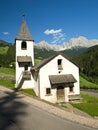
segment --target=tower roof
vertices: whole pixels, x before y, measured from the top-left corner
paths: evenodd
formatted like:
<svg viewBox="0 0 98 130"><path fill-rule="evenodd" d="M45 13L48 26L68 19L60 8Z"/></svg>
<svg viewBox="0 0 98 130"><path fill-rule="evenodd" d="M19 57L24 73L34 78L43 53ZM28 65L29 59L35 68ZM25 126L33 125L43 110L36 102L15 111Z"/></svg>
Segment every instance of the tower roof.
<svg viewBox="0 0 98 130"><path fill-rule="evenodd" d="M21 40L33 40L27 25L25 20L23 20L18 34L16 38L16 39Z"/></svg>

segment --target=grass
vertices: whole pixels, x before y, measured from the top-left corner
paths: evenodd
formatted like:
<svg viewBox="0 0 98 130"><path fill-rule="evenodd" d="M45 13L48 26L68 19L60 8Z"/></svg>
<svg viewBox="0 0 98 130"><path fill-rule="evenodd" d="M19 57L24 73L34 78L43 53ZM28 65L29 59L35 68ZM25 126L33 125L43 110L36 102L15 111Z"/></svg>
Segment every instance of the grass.
<svg viewBox="0 0 98 130"><path fill-rule="evenodd" d="M1 80L0 78L0 85L2 85L12 89L14 89L15 83L15 82L8 80Z"/></svg>
<svg viewBox="0 0 98 130"><path fill-rule="evenodd" d="M10 68L8 68L0 67L0 75L6 76L4 75L13 76L15 75L15 70ZM9 80L5 79L7 80L3 79L0 79L0 85L2 85L12 89L14 89L15 83L14 81Z"/></svg>
<svg viewBox="0 0 98 130"><path fill-rule="evenodd" d="M4 55L5 53L6 55L9 48L8 46L4 47L0 47L0 54Z"/></svg>
<svg viewBox="0 0 98 130"><path fill-rule="evenodd" d="M20 91L28 94L33 96L37 96L36 95L33 89L21 89Z"/></svg>
<svg viewBox="0 0 98 130"><path fill-rule="evenodd" d="M15 70L10 68L5 68L1 67L0 70L0 75L6 75L15 76ZM8 80L6 80L0 79L0 85L2 85L12 89L14 89L15 85L15 82ZM21 89L22 92L29 94L33 96L36 96L35 91L34 93L33 89Z"/></svg>
<svg viewBox="0 0 98 130"><path fill-rule="evenodd" d="M81 94L82 99L83 97L83 102L81 103L72 103L73 106L87 113L92 116L98 116L98 98L91 96L90 96L86 94Z"/></svg>
<svg viewBox="0 0 98 130"><path fill-rule="evenodd" d="M88 81L82 77L80 75L80 88L87 89L98 89L98 85Z"/></svg>
<svg viewBox="0 0 98 130"><path fill-rule="evenodd" d="M34 60L35 64L35 65L41 62L41 59L36 59Z"/></svg>
<svg viewBox="0 0 98 130"><path fill-rule="evenodd" d="M9 75L14 76L15 74L15 70L10 68L8 68L0 67L0 74L3 75Z"/></svg>

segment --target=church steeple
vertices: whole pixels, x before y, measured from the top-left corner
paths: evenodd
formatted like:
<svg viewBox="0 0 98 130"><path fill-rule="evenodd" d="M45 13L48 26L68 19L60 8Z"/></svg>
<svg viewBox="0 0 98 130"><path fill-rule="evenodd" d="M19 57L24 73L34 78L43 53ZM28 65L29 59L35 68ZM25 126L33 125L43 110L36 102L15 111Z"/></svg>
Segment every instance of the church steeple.
<svg viewBox="0 0 98 130"><path fill-rule="evenodd" d="M32 37L29 30L27 25L25 19L23 19L19 32L16 38L18 40L26 40L33 41Z"/></svg>
<svg viewBox="0 0 98 130"><path fill-rule="evenodd" d="M34 86L34 81L30 71L32 67L33 65L34 67L34 44L33 46L34 40L33 41L32 37L30 33L24 17L23 15L23 17L22 24L21 24L19 32L15 40L16 50L16 86L19 90L20 87L24 88L28 87L29 88L30 86Z"/></svg>

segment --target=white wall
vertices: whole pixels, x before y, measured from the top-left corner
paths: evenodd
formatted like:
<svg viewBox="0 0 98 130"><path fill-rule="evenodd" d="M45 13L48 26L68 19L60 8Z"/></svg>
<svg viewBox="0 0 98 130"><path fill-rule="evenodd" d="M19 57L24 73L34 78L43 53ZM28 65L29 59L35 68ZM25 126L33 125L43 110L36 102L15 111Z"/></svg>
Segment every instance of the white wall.
<svg viewBox="0 0 98 130"><path fill-rule="evenodd" d="M52 89L52 94L50 96L46 96L46 88L51 88L51 85L49 79L49 75L54 75L67 74L72 74L75 78L77 81L74 85L75 86L74 89L74 93L68 93L69 95L72 94L78 94L80 93L79 88L79 71L78 67L66 59L61 55L59 55L56 57L48 63L45 65L40 69L40 74L39 72L40 76L40 97L43 99L53 102L57 100L56 95L56 89ZM59 73L57 62L58 59L62 59L62 63L63 71L62 69L60 74Z"/></svg>
<svg viewBox="0 0 98 130"><path fill-rule="evenodd" d="M25 55L30 56L31 56L32 60L32 64L34 65L34 56L33 45L33 41L26 41L27 45L27 49L26 50L22 50L21 47L22 40L16 40L16 88L19 83L22 77L21 76L22 72L24 71L24 67L18 65L20 64L17 62L17 56L27 56ZM34 87L34 80L32 76L31 75L31 80L27 80L29 81L25 80L22 87L23 88L30 88ZM29 72L32 66L29 66L28 69Z"/></svg>
<svg viewBox="0 0 98 130"><path fill-rule="evenodd" d="M33 41L26 41L27 45L27 49L26 50L22 50L21 47L22 40L16 40L16 56L27 56L25 55L30 56L31 56L33 62L34 60L34 54ZM34 66L34 61L33 64Z"/></svg>

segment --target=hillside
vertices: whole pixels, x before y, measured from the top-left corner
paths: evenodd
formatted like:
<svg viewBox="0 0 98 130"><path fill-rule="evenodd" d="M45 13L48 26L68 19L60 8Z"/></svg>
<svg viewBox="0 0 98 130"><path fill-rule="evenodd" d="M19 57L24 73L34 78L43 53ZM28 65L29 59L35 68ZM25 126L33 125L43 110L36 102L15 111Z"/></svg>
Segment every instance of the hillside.
<svg viewBox="0 0 98 130"><path fill-rule="evenodd" d="M2 40L0 40L0 66L7 67L9 67L10 64L13 64L11 63L15 61L15 46L12 44L6 42Z"/></svg>
<svg viewBox="0 0 98 130"><path fill-rule="evenodd" d="M7 52L9 48L10 44L2 40L0 40L0 54L2 55L7 54Z"/></svg>
<svg viewBox="0 0 98 130"><path fill-rule="evenodd" d="M80 67L82 73L83 73L92 80L92 79L96 81L94 82L97 82L98 84L98 45L91 47L85 52L84 53L79 55L74 58L73 57L74 62L76 62Z"/></svg>
<svg viewBox="0 0 98 130"><path fill-rule="evenodd" d="M7 42L2 40L1 40L0 41L0 47L3 47L11 45Z"/></svg>
<svg viewBox="0 0 98 130"><path fill-rule="evenodd" d="M41 49L34 47L34 53L35 59L44 59L58 52L63 53L68 56L71 57L77 56L78 55L86 51L87 49L88 48L82 47L75 47L77 48L73 47L72 49L68 49L61 51L48 50L44 48Z"/></svg>

